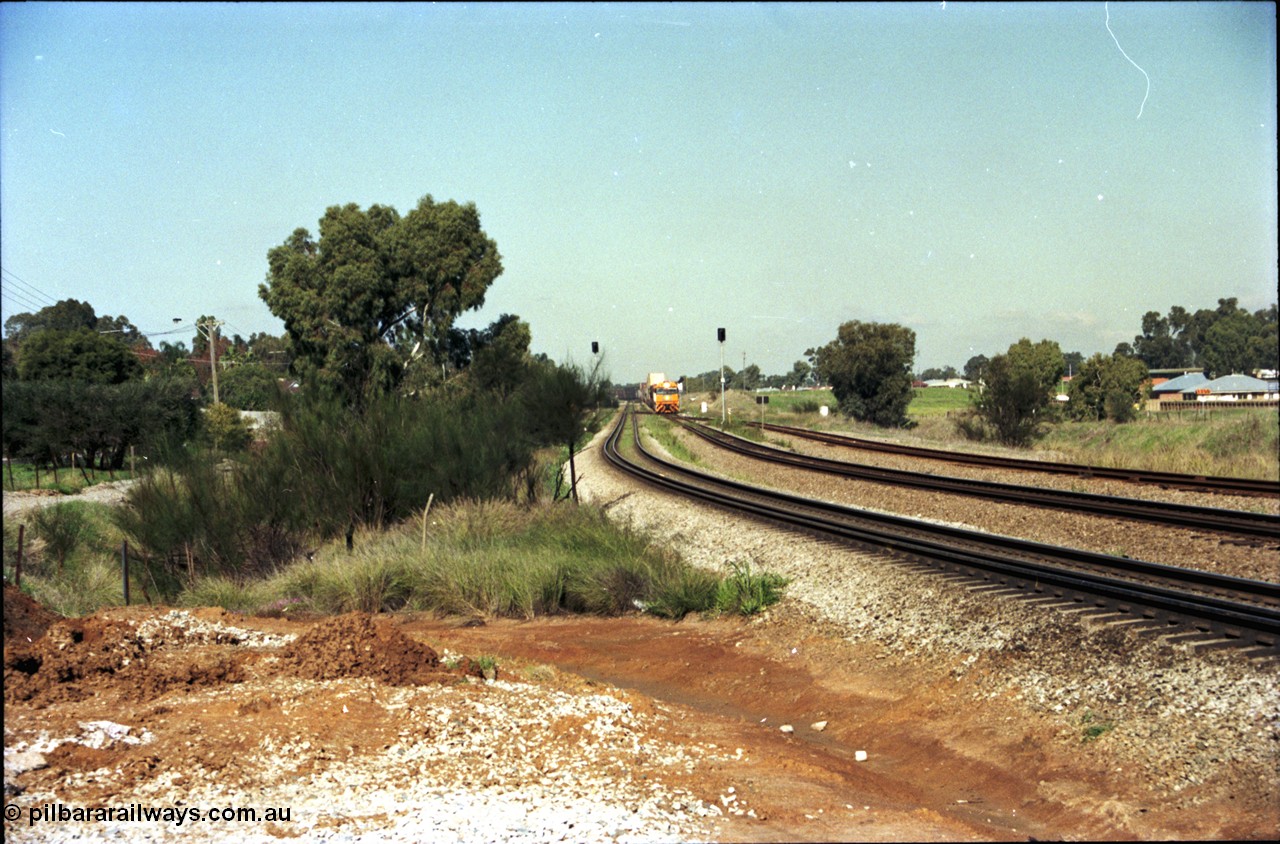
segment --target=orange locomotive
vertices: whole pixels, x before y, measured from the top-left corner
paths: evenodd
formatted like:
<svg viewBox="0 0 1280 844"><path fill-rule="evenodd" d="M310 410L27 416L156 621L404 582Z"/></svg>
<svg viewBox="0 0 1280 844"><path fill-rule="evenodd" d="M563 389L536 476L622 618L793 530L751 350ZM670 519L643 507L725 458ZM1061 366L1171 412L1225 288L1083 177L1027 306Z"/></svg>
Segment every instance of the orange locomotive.
<svg viewBox="0 0 1280 844"><path fill-rule="evenodd" d="M678 414L680 410L680 384L673 381L666 380L663 373L651 372L648 376L646 387L646 396L648 403L656 413L665 414Z"/></svg>

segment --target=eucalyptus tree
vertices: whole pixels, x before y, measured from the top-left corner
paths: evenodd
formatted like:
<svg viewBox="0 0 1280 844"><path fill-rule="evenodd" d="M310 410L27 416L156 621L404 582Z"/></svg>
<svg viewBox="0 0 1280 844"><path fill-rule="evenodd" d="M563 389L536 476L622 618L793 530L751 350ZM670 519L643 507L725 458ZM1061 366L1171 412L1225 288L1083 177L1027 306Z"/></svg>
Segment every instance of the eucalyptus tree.
<svg viewBox="0 0 1280 844"><path fill-rule="evenodd" d="M284 243L268 251L268 275L258 292L274 315L282 319L296 355L295 366L317 377L353 402L361 405L371 396L397 388L408 366L439 368L446 355L450 329L458 315L481 306L489 286L503 271L496 243L484 233L475 204L436 203L429 194L404 216L391 207L374 204L364 211L354 203L329 207L319 222L319 238L298 227Z"/></svg>

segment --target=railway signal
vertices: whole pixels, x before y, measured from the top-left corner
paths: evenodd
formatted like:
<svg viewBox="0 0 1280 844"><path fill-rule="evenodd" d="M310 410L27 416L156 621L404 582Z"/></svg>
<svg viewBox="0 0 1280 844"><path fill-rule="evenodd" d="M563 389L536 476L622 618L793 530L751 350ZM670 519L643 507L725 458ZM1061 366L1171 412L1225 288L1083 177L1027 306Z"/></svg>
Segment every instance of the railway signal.
<svg viewBox="0 0 1280 844"><path fill-rule="evenodd" d="M717 339L720 344L721 358L720 372L721 392L722 422L722 429L725 425L725 415L726 411L725 404L725 389L724 366L724 344L726 337L726 329L720 326L717 330Z"/></svg>

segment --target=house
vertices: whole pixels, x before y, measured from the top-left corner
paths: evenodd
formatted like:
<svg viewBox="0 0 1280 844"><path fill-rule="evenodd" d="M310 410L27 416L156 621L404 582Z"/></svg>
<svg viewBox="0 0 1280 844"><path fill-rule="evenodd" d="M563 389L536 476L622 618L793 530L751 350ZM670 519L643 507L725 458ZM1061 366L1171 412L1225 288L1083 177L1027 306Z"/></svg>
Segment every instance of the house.
<svg viewBox="0 0 1280 844"><path fill-rule="evenodd" d="M1180 368L1149 369L1149 374L1150 382L1152 387L1156 387L1185 375L1202 373L1204 369L1196 367L1184 367Z"/></svg>
<svg viewBox="0 0 1280 844"><path fill-rule="evenodd" d="M1191 372L1169 379L1157 381L1153 377L1153 385L1151 389L1151 398L1159 403L1170 402L1184 401L1183 391L1190 390L1193 396L1196 388L1208 383L1209 379L1204 376L1202 371Z"/></svg>
<svg viewBox="0 0 1280 844"><path fill-rule="evenodd" d="M950 378L948 379L932 379L922 382L922 386L930 388L938 387L947 388L956 388L967 389L971 386L971 382L967 380L959 378Z"/></svg>
<svg viewBox="0 0 1280 844"><path fill-rule="evenodd" d="M1211 402L1255 402L1280 400L1280 384L1276 381L1267 381L1240 374L1233 374L1182 389L1180 393L1184 401Z"/></svg>

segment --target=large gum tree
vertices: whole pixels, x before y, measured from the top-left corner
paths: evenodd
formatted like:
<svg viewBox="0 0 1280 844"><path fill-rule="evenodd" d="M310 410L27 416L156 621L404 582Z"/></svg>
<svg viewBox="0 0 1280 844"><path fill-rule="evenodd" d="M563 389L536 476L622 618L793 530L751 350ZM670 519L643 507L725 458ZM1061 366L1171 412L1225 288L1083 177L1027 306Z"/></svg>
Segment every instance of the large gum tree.
<svg viewBox="0 0 1280 844"><path fill-rule="evenodd" d="M913 396L911 372L915 354L915 332L903 325L855 321L840 324L836 339L817 350L817 371L820 378L830 385L842 413L855 419L886 427L904 427L910 424L905 412Z"/></svg>
<svg viewBox="0 0 1280 844"><path fill-rule="evenodd" d="M343 393L351 401L360 405L373 395L397 388L408 365L438 369L445 356L449 329L461 312L482 306L487 289L503 270L496 244L482 230L475 204L436 203L429 194L404 216L389 206L373 205L363 211L355 203L329 207L319 222L319 238L314 240L307 229L298 227L284 243L268 251L268 277L258 292L273 313L282 320L294 346L298 368Z"/></svg>

